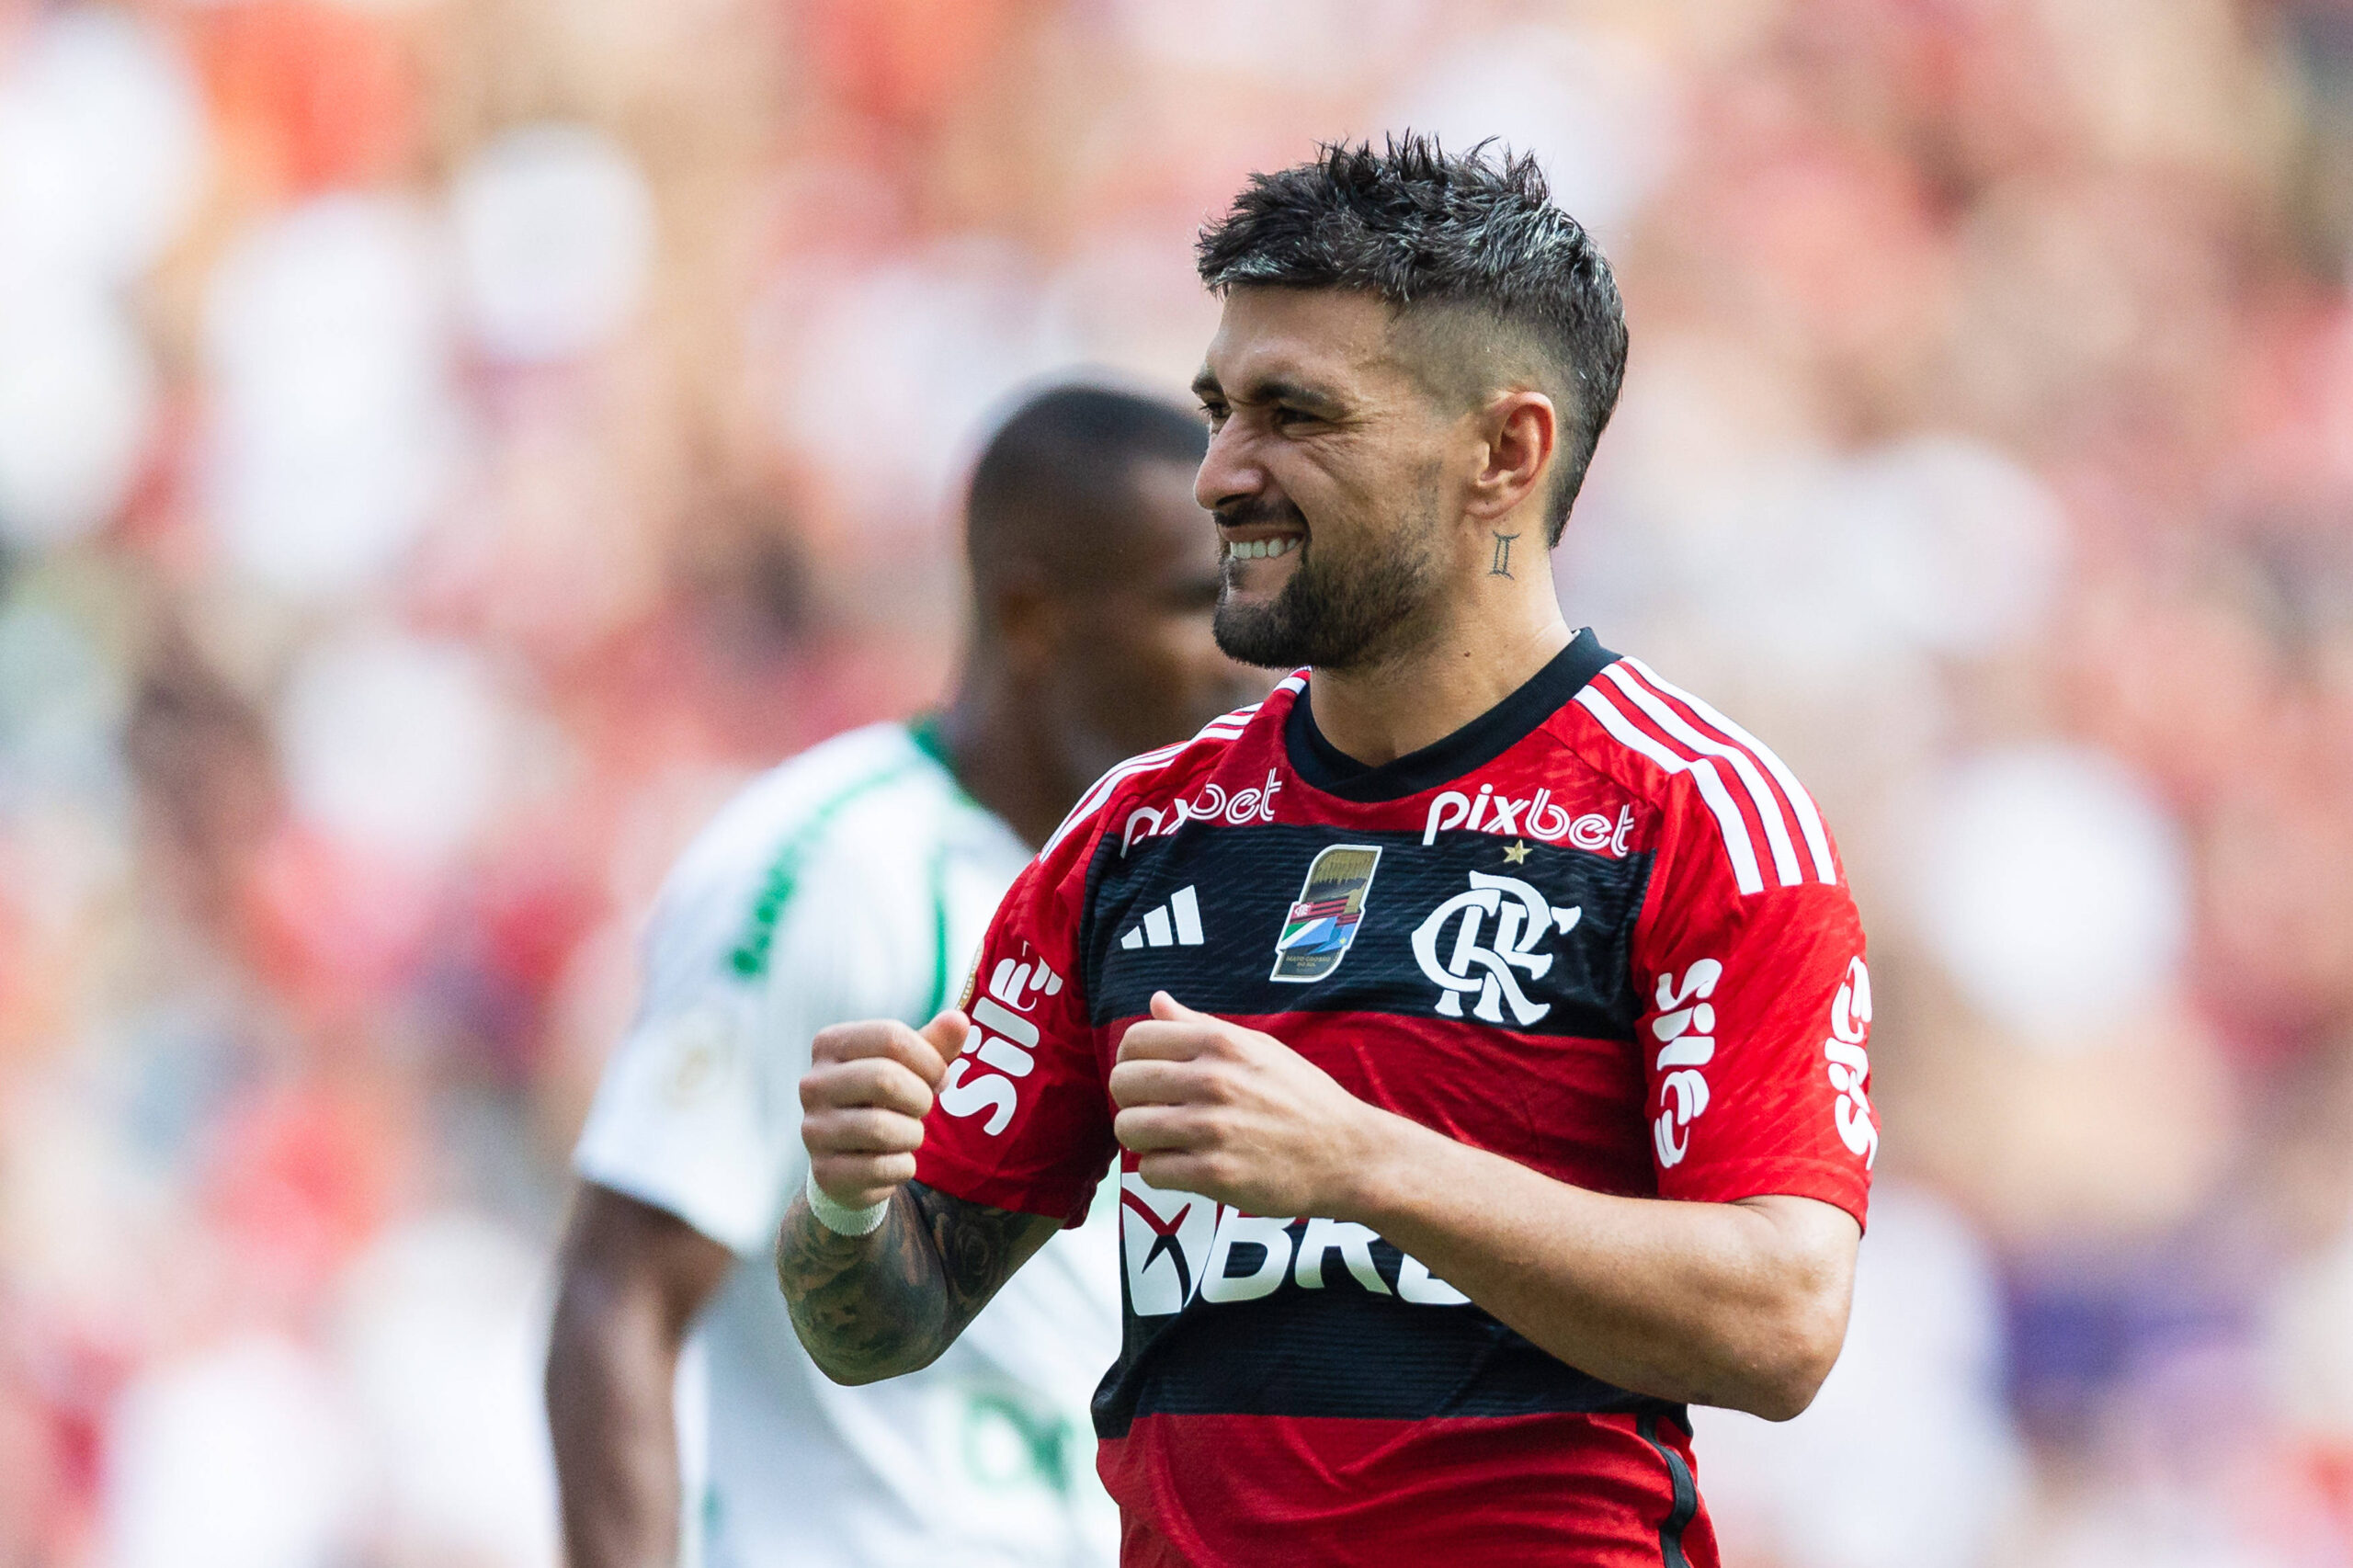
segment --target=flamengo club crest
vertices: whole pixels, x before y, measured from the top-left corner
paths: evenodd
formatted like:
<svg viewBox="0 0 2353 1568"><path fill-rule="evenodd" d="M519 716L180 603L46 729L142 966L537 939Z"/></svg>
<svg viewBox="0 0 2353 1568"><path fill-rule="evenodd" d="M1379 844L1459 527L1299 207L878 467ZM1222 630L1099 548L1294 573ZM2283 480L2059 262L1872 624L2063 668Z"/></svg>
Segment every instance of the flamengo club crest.
<svg viewBox="0 0 2353 1568"><path fill-rule="evenodd" d="M1530 1000L1520 987L1518 972L1532 982L1545 977L1554 962L1554 954L1539 950L1555 932L1564 936L1580 923L1581 906L1552 906L1541 890L1520 879L1471 871L1470 889L1438 904L1411 936L1412 949L1426 976L1442 988L1435 1010L1447 1017L1462 1017L1464 996L1476 994L1472 1016L1489 1024L1500 1024L1506 1003L1518 1027L1527 1028L1547 1017L1552 1005Z"/></svg>
<svg viewBox="0 0 2353 1568"><path fill-rule="evenodd" d="M1309 867L1298 901L1291 905L1276 945L1278 958L1269 980L1279 983L1312 983L1329 976L1340 964L1358 930L1381 853L1378 846L1333 845L1321 849Z"/></svg>

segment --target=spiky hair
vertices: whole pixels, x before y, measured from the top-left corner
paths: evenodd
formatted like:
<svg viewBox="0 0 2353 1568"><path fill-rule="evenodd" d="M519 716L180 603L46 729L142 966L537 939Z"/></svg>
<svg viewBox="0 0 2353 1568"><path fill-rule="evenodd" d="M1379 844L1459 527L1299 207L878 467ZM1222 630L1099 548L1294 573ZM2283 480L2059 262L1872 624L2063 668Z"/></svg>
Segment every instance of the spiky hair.
<svg viewBox="0 0 2353 1568"><path fill-rule="evenodd" d="M1401 313L1429 306L1470 307L1538 348L1555 384L1543 388L1563 404L1562 466L1548 516L1548 538L1556 542L1622 382L1628 344L1622 304L1609 264L1583 225L1553 204L1535 157L1481 142L1464 153L1448 153L1435 137L1406 131L1376 151L1370 142L1323 144L1316 158L1276 173L1254 175L1226 214L1203 228L1197 249L1199 275L1215 293L1241 285L1352 290L1372 293Z"/></svg>

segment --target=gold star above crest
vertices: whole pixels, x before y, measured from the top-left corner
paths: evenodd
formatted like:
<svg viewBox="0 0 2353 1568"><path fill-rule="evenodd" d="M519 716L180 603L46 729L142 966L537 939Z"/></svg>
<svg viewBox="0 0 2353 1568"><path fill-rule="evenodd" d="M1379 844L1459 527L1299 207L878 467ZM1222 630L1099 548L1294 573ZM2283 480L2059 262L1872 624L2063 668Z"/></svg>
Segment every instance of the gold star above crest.
<svg viewBox="0 0 2353 1568"><path fill-rule="evenodd" d="M1525 862L1530 852L1529 846L1520 840L1515 840L1514 844L1504 849L1504 858L1507 864L1518 865Z"/></svg>

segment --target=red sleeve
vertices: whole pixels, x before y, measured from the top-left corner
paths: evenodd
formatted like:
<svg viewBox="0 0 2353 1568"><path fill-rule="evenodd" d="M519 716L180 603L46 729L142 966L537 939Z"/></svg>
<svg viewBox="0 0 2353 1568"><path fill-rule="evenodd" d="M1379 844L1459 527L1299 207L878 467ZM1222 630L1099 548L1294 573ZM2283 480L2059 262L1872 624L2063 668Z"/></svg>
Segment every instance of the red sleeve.
<svg viewBox="0 0 2353 1568"><path fill-rule="evenodd" d="M1635 934L1633 969L1642 1008L1636 1038L1644 1058L1653 1155L1661 1196L1712 1202L1786 1193L1831 1202L1863 1222L1879 1130L1869 1099L1867 1041L1870 1000L1860 920L1843 877L1741 893L1714 822L1687 795L1667 809L1651 891Z"/></svg>
<svg viewBox="0 0 2353 1568"><path fill-rule="evenodd" d="M918 1153L917 1180L960 1199L1079 1222L1115 1151L1108 1099L1077 976L1080 925L1087 864L1096 835L1081 830L1032 862L1005 896L983 939L961 1006L974 1021L961 1053L945 1078Z"/></svg>

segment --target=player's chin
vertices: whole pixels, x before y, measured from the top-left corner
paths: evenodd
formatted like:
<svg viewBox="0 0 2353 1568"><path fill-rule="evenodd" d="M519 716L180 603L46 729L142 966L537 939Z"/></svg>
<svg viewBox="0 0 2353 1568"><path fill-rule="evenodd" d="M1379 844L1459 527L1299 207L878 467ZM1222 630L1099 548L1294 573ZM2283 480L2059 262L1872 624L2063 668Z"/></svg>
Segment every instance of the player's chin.
<svg viewBox="0 0 2353 1568"><path fill-rule="evenodd" d="M1281 556L1244 559L1228 555L1222 563L1222 586L1227 597L1252 601L1268 601L1279 595L1299 570L1307 547L1302 543Z"/></svg>

